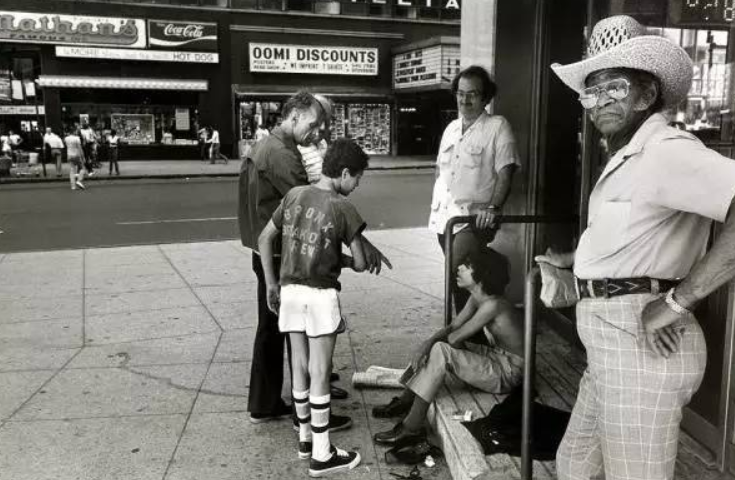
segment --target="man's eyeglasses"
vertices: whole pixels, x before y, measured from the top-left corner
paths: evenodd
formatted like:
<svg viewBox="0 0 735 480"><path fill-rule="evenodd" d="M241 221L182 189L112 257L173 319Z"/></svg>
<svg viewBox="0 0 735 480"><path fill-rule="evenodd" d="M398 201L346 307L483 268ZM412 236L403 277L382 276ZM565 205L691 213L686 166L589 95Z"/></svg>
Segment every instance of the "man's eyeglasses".
<svg viewBox="0 0 735 480"><path fill-rule="evenodd" d="M600 96L603 92L609 97L614 100L620 100L626 98L630 92L630 82L624 78L618 78L590 87L584 89L579 96L579 100L584 109L591 109L598 105Z"/></svg>
<svg viewBox="0 0 735 480"><path fill-rule="evenodd" d="M474 101L476 99L480 97L480 92L476 91L470 91L466 92L462 91L456 91L455 94L456 98L460 100L466 99L470 101Z"/></svg>

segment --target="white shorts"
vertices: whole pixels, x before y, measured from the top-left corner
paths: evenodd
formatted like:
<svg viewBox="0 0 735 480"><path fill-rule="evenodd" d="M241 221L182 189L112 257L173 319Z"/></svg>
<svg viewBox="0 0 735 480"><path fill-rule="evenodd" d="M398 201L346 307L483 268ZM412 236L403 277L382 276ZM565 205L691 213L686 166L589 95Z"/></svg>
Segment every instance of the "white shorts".
<svg viewBox="0 0 735 480"><path fill-rule="evenodd" d="M280 293L279 330L284 333L293 332L303 332L309 337L315 337L339 333L344 330L337 289L320 289L302 285L291 284L283 286Z"/></svg>

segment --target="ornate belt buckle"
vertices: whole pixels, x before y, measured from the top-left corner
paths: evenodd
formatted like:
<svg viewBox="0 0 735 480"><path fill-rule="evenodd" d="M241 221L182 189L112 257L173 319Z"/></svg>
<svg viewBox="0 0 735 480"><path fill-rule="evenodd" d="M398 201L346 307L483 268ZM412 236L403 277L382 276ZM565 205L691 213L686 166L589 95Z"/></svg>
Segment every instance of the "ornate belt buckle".
<svg viewBox="0 0 735 480"><path fill-rule="evenodd" d="M602 295L605 299L609 298L609 293L610 293L609 289L609 285L608 278L604 278L603 280L602 278L603 286L603 295Z"/></svg>

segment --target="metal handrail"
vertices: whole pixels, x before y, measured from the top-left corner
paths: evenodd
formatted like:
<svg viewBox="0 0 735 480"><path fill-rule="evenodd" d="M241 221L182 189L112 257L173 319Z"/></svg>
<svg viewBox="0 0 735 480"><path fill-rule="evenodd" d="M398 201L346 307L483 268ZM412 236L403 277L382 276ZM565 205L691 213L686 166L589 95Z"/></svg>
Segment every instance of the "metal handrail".
<svg viewBox="0 0 735 480"><path fill-rule="evenodd" d="M521 455L521 480L532 480L533 472L532 454L533 450L532 422L533 406L533 386L535 374L536 327L535 314L536 278L540 271L538 267L532 267L525 277L524 304L524 362ZM450 325L452 317L452 289L454 274L452 270L452 245L454 226L471 223L476 220L476 216L458 216L447 220L444 239L445 265L445 325ZM515 215L513 216L496 216L494 220L495 224L508 223L573 223L577 221L577 217L573 215Z"/></svg>

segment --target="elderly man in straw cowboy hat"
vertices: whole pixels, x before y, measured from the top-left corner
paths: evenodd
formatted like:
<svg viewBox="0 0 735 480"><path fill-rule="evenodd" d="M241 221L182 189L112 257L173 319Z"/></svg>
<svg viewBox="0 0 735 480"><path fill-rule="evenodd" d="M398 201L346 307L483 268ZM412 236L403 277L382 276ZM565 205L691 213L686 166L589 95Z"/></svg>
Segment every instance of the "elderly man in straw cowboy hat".
<svg viewBox="0 0 735 480"><path fill-rule="evenodd" d="M587 350L588 362L568 429L557 454L557 470L560 479L673 479L681 412L701 383L706 363L706 346L702 332L692 312L697 303L734 276L735 268L735 162L705 147L695 136L668 126L663 110L684 101L692 81L692 63L684 50L661 36L650 35L633 17L617 16L601 20L594 28L589 42L587 59L568 65L551 65L554 71L565 84L576 91L593 124L606 139L611 157L590 196L588 224L574 253L563 254L551 251L536 260L565 268L573 265L581 300L577 306L578 333ZM721 234L705 256L711 220L725 223Z"/></svg>

